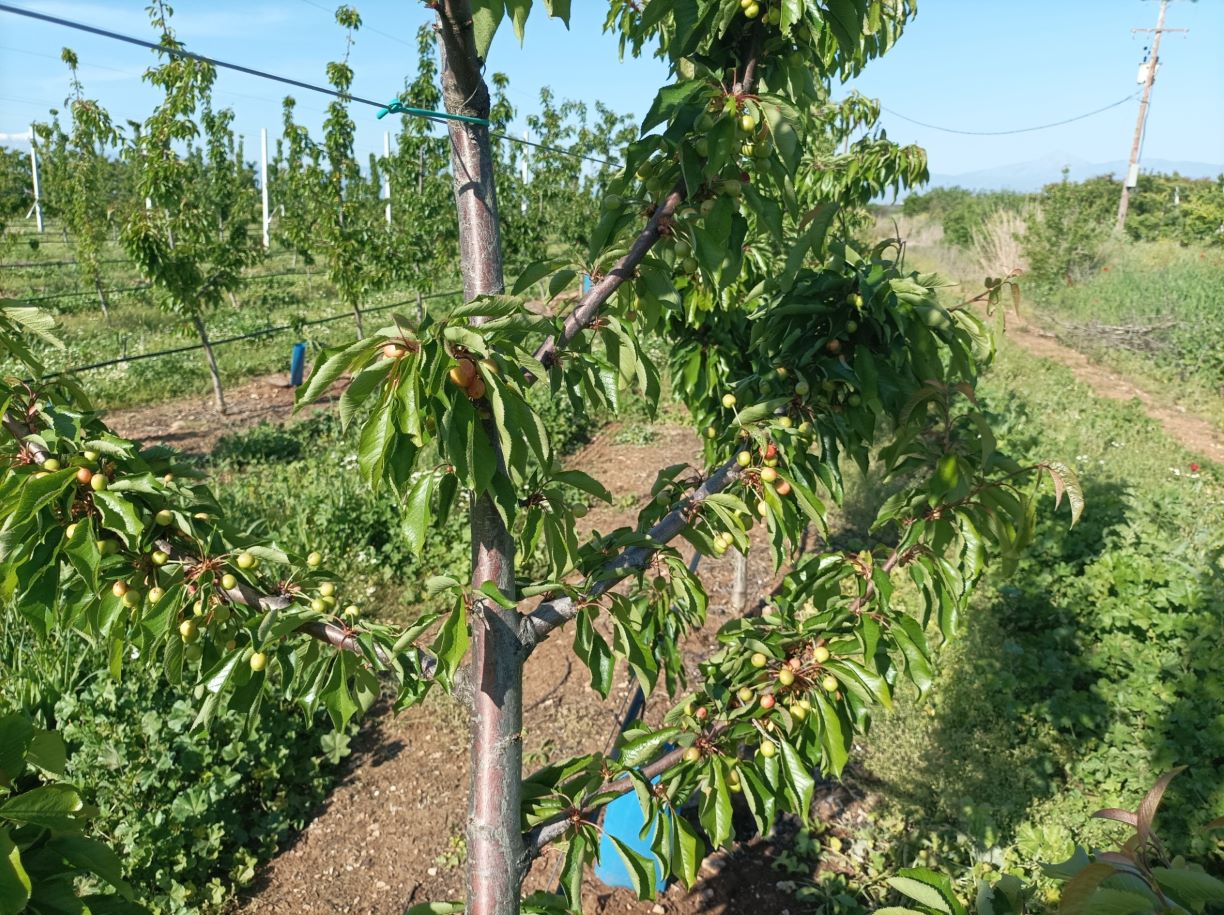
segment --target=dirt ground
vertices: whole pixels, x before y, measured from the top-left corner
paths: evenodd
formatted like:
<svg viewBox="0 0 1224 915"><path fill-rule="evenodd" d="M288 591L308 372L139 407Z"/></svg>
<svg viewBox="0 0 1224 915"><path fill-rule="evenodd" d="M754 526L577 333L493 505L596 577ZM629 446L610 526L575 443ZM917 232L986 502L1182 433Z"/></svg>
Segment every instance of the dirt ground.
<svg viewBox="0 0 1224 915"><path fill-rule="evenodd" d="M1159 399L1153 394L1126 378L1092 361L1082 353L1058 341L1054 335L1034 325L1026 323L1013 324L1009 323L1006 337L1032 355L1058 362L1071 369L1077 380L1089 386L1098 397L1119 400L1138 399L1148 416L1159 423L1168 435L1196 454L1224 464L1224 432L1206 420Z"/></svg>
<svg viewBox="0 0 1224 915"><path fill-rule="evenodd" d="M455 701L436 693L421 707L400 716L371 716L356 740L340 781L306 829L262 870L234 909L244 915L341 912L368 915L399 915L409 904L462 898L466 794L469 766L466 716ZM605 702L589 687L586 671L573 655L564 629L537 649L527 667L524 744L526 768L608 746L632 687L626 669L620 669L611 697ZM803 907L779 884L786 876L770 866L774 853L787 845L758 838L731 851L719 851L703 863L700 882L690 893L673 886L656 902L639 902L626 890L611 891L589 875L584 890L584 911L650 913L654 915L731 915L797 912ZM209 452L221 436L264 421L279 422L291 419L293 396L282 375L256 379L229 391L230 414L218 418L208 397L110 413L108 420L117 431L132 438L166 442L196 454ZM614 495L613 505L594 507L584 524L603 531L632 522L658 467L698 459L699 443L690 430L658 426L655 440L644 445L618 443L612 426L569 462L599 478ZM1133 383L1097 365L1039 329L1024 325L1008 327L1008 338L1031 354L1066 364L1101 397L1139 399L1150 416L1193 452L1224 462L1224 437L1206 421L1164 404ZM690 667L712 650L714 633L730 613L731 560L702 561L701 573L711 598L710 621L683 646ZM775 578L764 548L750 553L748 594L752 600L769 593ZM526 889L554 888L559 863L555 850L536 862ZM830 785L822 803L844 806L844 790ZM648 704L647 717L660 716L668 701L659 695Z"/></svg>

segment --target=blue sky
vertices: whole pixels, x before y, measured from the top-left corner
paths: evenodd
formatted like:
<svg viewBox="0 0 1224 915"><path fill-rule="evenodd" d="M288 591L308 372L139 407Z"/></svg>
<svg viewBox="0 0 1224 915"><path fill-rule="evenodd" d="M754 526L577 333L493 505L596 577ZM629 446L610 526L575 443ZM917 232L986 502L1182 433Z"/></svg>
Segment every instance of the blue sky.
<svg viewBox="0 0 1224 915"><path fill-rule="evenodd" d="M921 0L919 15L893 52L871 66L855 85L895 111L929 123L964 129L992 130L1046 123L1098 108L1136 91L1135 72L1149 37L1130 33L1132 26L1154 26L1158 4L1149 0ZM67 79L58 51L67 44L79 53L87 93L103 101L118 121L143 117L157 97L139 78L154 56L142 49L0 12L0 134L18 134L66 96ZM541 86L550 85L559 96L602 101L614 109L641 115L666 72L657 60L618 62L615 40L600 34L605 5L597 0L577 0L571 31L540 16L528 23L526 44L521 49L508 29L496 40L488 68L509 73L512 101L529 111ZM1172 3L1167 26L1191 28L1190 36L1166 35L1144 152L1145 158L1224 163L1224 0ZM311 82L324 83L324 64L343 54L343 32L333 24L329 0L177 0L175 21L179 37L193 50ZM893 139L926 145L934 172L952 174L1059 155L1103 163L1127 156L1138 102L1129 102L1100 115L1061 128L1009 137L962 137L922 128L886 114L881 121ZM415 67L415 29L430 16L420 4L403 0L354 0L365 21L352 55L355 94L379 99L392 97ZM235 108L237 129L248 137L248 155L256 153L259 127L278 134L283 86L222 70L216 89L219 103ZM130 34L151 37L142 0L8 0L14 4ZM360 151L381 151L384 123L357 107ZM321 120L326 98L294 90L301 118L313 127Z"/></svg>

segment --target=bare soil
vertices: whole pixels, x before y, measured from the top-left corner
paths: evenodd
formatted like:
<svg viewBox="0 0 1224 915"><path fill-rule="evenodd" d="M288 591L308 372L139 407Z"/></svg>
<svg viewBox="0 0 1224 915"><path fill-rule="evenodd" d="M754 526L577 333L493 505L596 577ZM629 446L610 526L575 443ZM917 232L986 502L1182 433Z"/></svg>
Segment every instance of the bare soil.
<svg viewBox="0 0 1224 915"><path fill-rule="evenodd" d="M306 417L315 412L329 408L342 392L348 379L339 379L329 393L313 404L294 415L294 390L286 374L278 373L253 379L226 391L227 413L219 415L211 394L107 412L105 418L112 429L124 437L149 443L165 443L192 455L208 455L222 437L265 422L282 423Z"/></svg>

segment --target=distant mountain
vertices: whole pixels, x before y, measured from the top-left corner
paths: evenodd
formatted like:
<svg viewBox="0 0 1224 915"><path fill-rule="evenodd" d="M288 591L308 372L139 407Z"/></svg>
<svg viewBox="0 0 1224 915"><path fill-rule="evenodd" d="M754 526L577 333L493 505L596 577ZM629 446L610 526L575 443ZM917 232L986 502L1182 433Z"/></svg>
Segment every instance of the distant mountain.
<svg viewBox="0 0 1224 915"><path fill-rule="evenodd" d="M1122 160L1100 163L1093 163L1069 154L1055 153L1035 160L952 175L932 173L929 187L959 186L972 190L1010 190L1022 192L1036 192L1044 185L1060 180L1063 167L1069 168L1071 180L1079 180L1112 173L1119 178L1125 174L1128 164ZM1214 178L1224 172L1224 165L1207 163L1156 159L1141 160L1141 172L1178 173L1189 178Z"/></svg>

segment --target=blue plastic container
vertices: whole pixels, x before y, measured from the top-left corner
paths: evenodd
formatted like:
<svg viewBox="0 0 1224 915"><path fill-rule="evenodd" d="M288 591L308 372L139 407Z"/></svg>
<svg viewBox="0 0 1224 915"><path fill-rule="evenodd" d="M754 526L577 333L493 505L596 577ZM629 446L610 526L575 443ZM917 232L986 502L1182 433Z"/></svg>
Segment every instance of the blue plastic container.
<svg viewBox="0 0 1224 915"><path fill-rule="evenodd" d="M306 347L305 343L296 343L293 347L291 359L290 378L290 383L294 388L303 384L305 361Z"/></svg>

